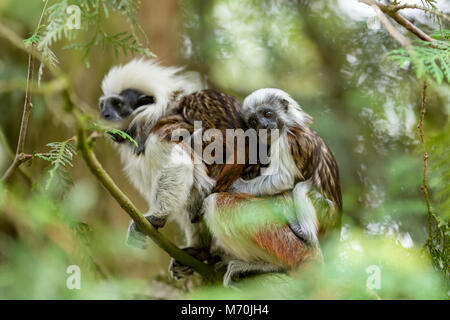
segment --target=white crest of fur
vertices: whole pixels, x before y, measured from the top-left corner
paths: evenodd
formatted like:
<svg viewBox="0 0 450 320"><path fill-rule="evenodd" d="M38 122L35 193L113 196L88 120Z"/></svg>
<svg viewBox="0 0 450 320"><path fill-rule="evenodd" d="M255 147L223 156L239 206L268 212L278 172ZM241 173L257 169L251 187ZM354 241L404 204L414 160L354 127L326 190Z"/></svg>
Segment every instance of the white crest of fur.
<svg viewBox="0 0 450 320"><path fill-rule="evenodd" d="M179 67L166 67L162 66L155 60L136 59L126 64L113 67L104 78L102 82L102 90L105 97L113 95L118 95L123 91L127 89L133 89L155 97L155 103L150 106L142 106L134 111L136 115L132 122L145 120L149 124L153 124L160 118L168 113L173 93L180 90L185 94L192 92L194 88L184 77L178 74L183 69Z"/></svg>
<svg viewBox="0 0 450 320"><path fill-rule="evenodd" d="M274 97L277 98L287 100L289 103L288 112L288 116L284 118L287 126L294 126L296 125L301 127L306 126L312 123L312 117L303 111L299 104L287 93L281 89L273 88L263 88L255 91L246 97L243 103L243 113L249 110L253 110L256 106L270 102Z"/></svg>

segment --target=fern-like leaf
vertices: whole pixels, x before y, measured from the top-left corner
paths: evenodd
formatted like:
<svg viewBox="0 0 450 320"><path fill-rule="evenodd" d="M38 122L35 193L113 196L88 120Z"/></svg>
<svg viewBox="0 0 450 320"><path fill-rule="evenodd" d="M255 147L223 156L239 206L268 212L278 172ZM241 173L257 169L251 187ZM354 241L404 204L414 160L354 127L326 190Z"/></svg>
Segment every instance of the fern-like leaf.
<svg viewBox="0 0 450 320"><path fill-rule="evenodd" d="M409 54L407 50L403 48L391 51L387 54L389 58L398 62L401 67L408 62L412 63L415 68L417 77L420 78L426 74L429 74L439 85L445 80L450 83L450 41L444 41L438 40L431 42L419 40L413 42L413 57Z"/></svg>
<svg viewBox="0 0 450 320"><path fill-rule="evenodd" d="M71 16L69 6L76 5L80 11L80 26L83 31L92 33L91 39L86 43L78 43L66 45L65 49L79 49L83 50L83 60L88 68L89 66L89 58L92 47L100 45L104 48L106 44L111 45L116 55L121 51L125 54L138 54L146 56L155 56L138 38L143 36L146 44L148 41L144 31L140 26L135 16L137 12L139 0L59 0L44 10L43 14L46 18L47 22L47 26L40 25L29 39L26 40L26 44L36 44L38 49L46 60L51 64L58 64L58 59L50 47L56 42L65 39L71 42L80 31L69 27L67 22ZM104 19L110 18L110 11L126 17L126 19L129 23L130 30L116 34L110 35L104 30ZM39 71L39 80L42 73L42 64Z"/></svg>
<svg viewBox="0 0 450 320"><path fill-rule="evenodd" d="M24 40L24 45L27 47L34 45L38 46L40 42L41 38L41 36L40 34L45 25L40 25L42 26L38 26L31 36L28 38Z"/></svg>
<svg viewBox="0 0 450 320"><path fill-rule="evenodd" d="M139 146L136 140L127 133L121 130L114 128L110 128L104 127L95 122L91 122L90 125L92 130L105 134L115 141L122 140L127 140L134 144L137 148Z"/></svg>
<svg viewBox="0 0 450 320"><path fill-rule="evenodd" d="M130 135L123 131L113 128L106 128L104 132L113 139L116 140L117 140L119 136L121 139L130 141L131 142L137 147L138 147L138 144Z"/></svg>
<svg viewBox="0 0 450 320"><path fill-rule="evenodd" d="M52 182L56 175L64 185L72 185L73 181L71 177L66 168L68 167L72 167L73 156L77 154L75 147L70 140L62 142L53 142L46 145L51 149L48 153L39 153L34 155L39 158L47 161L51 163L51 166L48 172L49 176L46 182L45 186L45 190L49 189Z"/></svg>
<svg viewBox="0 0 450 320"><path fill-rule="evenodd" d="M443 30L437 30L430 34L431 37L438 40L450 40L450 30L446 29L441 29Z"/></svg>

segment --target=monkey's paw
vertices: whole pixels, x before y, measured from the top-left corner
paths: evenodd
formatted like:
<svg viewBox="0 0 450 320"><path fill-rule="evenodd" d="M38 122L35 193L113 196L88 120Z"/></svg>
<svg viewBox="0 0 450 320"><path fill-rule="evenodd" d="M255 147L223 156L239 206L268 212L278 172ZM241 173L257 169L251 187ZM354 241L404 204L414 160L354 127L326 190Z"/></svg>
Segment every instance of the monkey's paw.
<svg viewBox="0 0 450 320"><path fill-rule="evenodd" d="M306 228L300 224L296 222L291 222L290 221L289 226L295 235L308 246L317 246L319 245L317 235L315 229L311 228Z"/></svg>
<svg viewBox="0 0 450 320"><path fill-rule="evenodd" d="M141 249L145 249L146 248L148 244L147 242L148 240L146 235L138 230L136 225L134 221L132 221L129 225L128 231L127 234L126 243L131 246Z"/></svg>
<svg viewBox="0 0 450 320"><path fill-rule="evenodd" d="M172 258L169 267L169 272L172 278L179 280L184 278L193 274L194 270L192 267L183 264ZM182 249L184 251L188 254L203 262L208 262L211 258L208 249L204 248L187 247Z"/></svg>
<svg viewBox="0 0 450 320"><path fill-rule="evenodd" d="M228 191L237 192L246 192L246 181L241 178L240 178L236 180L228 187Z"/></svg>
<svg viewBox="0 0 450 320"><path fill-rule="evenodd" d="M191 266L187 266L179 262L172 258L170 263L169 266L169 272L171 277L176 280L180 280L185 278L193 274L194 270Z"/></svg>
<svg viewBox="0 0 450 320"><path fill-rule="evenodd" d="M147 237L137 226L134 221L131 221L128 229L126 243L131 246L141 249L145 249L148 245L148 241ZM146 215L145 217L156 229L165 225L166 219L158 217L151 215Z"/></svg>
<svg viewBox="0 0 450 320"><path fill-rule="evenodd" d="M158 229L164 227L165 224L167 220L167 217L161 217L150 214L149 215L145 215L145 217L152 225L154 227Z"/></svg>
<svg viewBox="0 0 450 320"><path fill-rule="evenodd" d="M227 269L223 279L223 284L225 287L229 287L233 285L234 281L238 279L240 274L244 271L246 270L246 268L247 264L242 262L243 261L235 260L230 260L227 265Z"/></svg>

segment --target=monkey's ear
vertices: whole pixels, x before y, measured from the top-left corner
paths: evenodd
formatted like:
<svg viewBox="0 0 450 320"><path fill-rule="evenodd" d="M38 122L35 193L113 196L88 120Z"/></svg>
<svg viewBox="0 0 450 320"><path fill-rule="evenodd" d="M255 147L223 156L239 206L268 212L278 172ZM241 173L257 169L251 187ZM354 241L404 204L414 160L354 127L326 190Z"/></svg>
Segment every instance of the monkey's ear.
<svg viewBox="0 0 450 320"><path fill-rule="evenodd" d="M147 105L155 103L155 99L154 96L146 95L142 95L138 97L137 104L139 106Z"/></svg>
<svg viewBox="0 0 450 320"><path fill-rule="evenodd" d="M287 99L283 99L283 97L280 101L283 106L286 112L288 109L289 105L289 101Z"/></svg>
<svg viewBox="0 0 450 320"><path fill-rule="evenodd" d="M290 101L286 99L282 98L281 97L280 101L284 108L286 112L288 111L290 104L292 108L302 110L302 108L294 101Z"/></svg>

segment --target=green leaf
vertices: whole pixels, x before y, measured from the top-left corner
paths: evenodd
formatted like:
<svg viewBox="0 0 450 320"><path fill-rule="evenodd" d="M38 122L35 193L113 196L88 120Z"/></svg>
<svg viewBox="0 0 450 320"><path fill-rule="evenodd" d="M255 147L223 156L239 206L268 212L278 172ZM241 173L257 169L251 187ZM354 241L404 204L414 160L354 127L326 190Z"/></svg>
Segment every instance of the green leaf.
<svg viewBox="0 0 450 320"><path fill-rule="evenodd" d="M396 61L400 66L404 66L408 62L412 63L416 71L417 78L421 78L426 74L430 75L439 85L445 80L450 83L450 41L437 40L432 42L418 40L413 42L413 50L414 54L412 58L410 54L405 48L394 50L388 53L389 58Z"/></svg>
<svg viewBox="0 0 450 320"><path fill-rule="evenodd" d="M68 185L74 184L70 175L65 168L69 167L73 167L72 160L73 162L73 156L77 154L75 147L70 140L62 142L56 142L48 143L47 145L51 150L47 153L38 153L34 156L52 163L48 172L49 177L48 178L45 185L45 190L49 189L55 177L58 176L63 184Z"/></svg>
<svg viewBox="0 0 450 320"><path fill-rule="evenodd" d="M430 34L431 37L438 40L450 40L450 30L446 29L441 29L443 30L437 30Z"/></svg>
<svg viewBox="0 0 450 320"><path fill-rule="evenodd" d="M115 136L118 135L124 139L128 140L134 144L135 144L136 147L138 147L138 143L128 134L125 132L118 129L113 128L109 128L104 130L104 132L110 136L111 138L115 139Z"/></svg>

